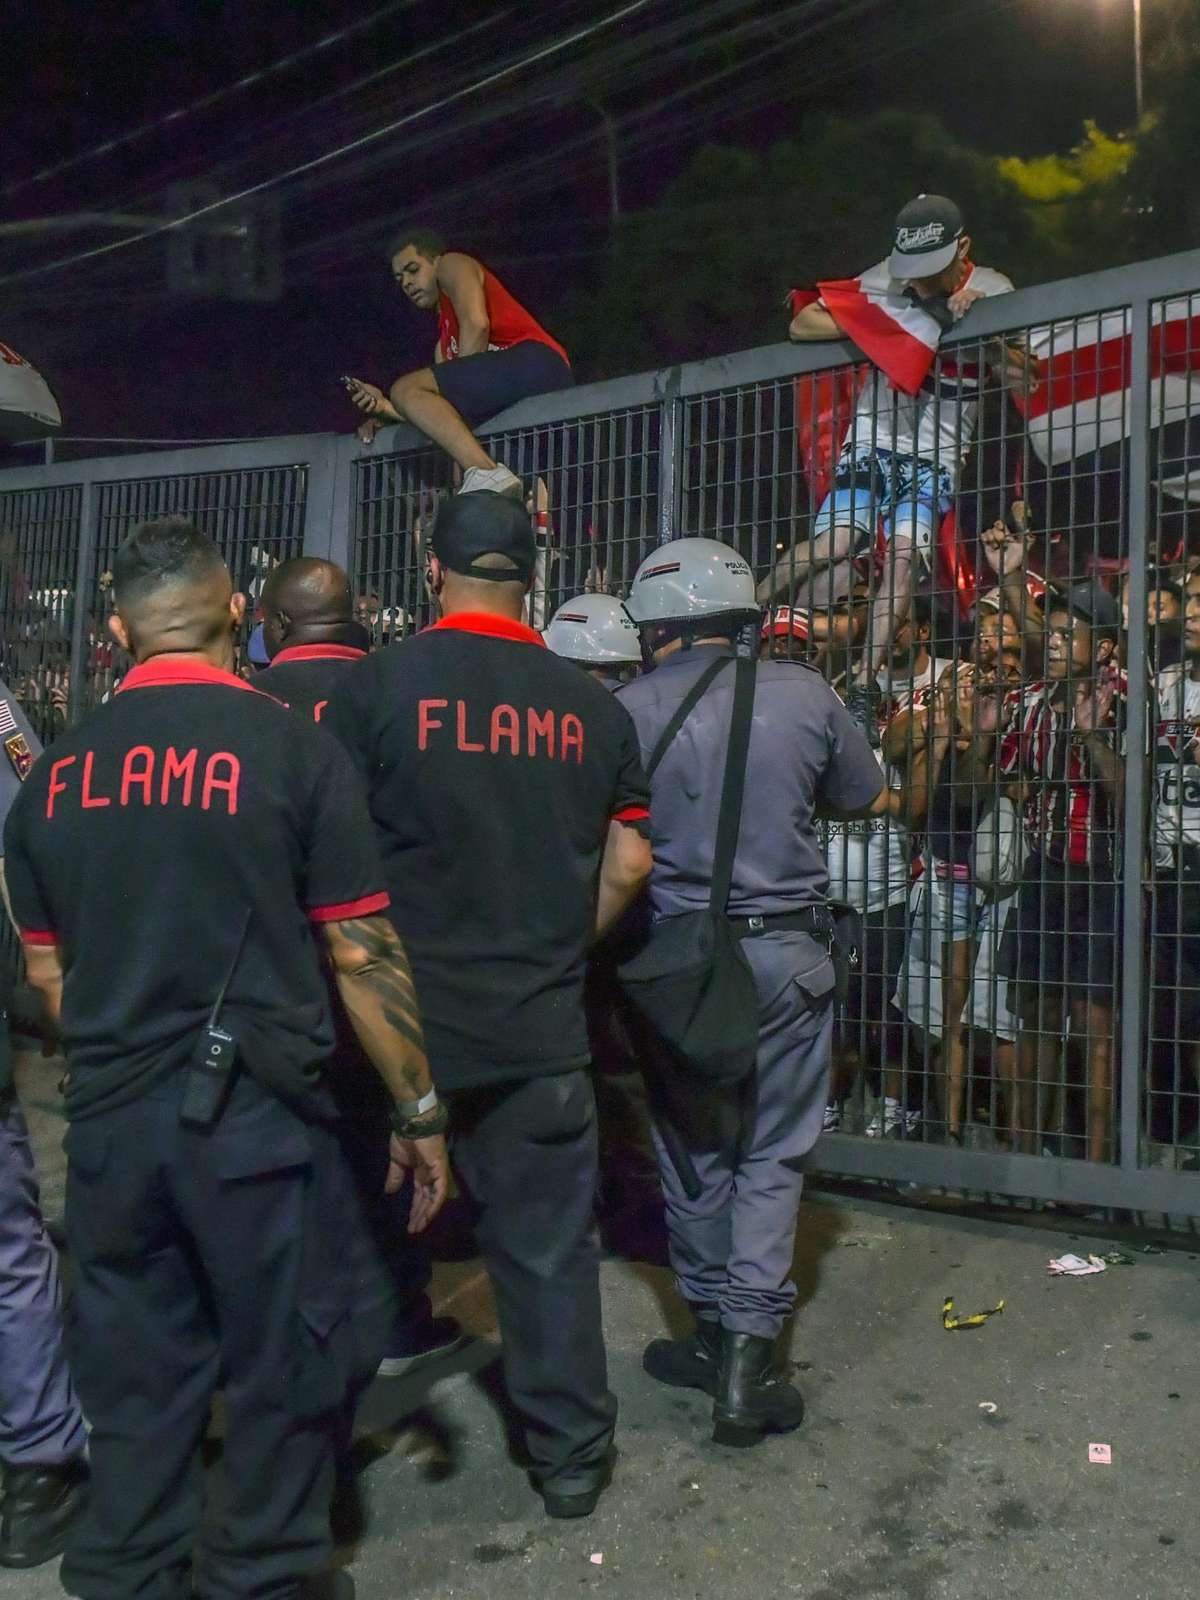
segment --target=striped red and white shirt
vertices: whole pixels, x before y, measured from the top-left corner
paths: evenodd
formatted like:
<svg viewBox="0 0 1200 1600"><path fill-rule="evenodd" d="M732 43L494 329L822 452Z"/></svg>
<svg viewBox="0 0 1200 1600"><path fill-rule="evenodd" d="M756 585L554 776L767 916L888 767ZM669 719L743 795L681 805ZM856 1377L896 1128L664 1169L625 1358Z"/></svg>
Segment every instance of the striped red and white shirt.
<svg viewBox="0 0 1200 1600"><path fill-rule="evenodd" d="M1100 875L1115 870L1117 823L1109 797L1081 741L1072 737L1075 730L1072 704L1061 705L1052 697L1056 686L1044 681L1018 688L1006 697L1001 718L1000 771L1004 778L1024 777L1031 781L1025 807L1025 821L1033 847L1050 860L1073 866L1090 867ZM1107 733L1115 740L1118 753L1124 754L1126 681L1122 673Z"/></svg>

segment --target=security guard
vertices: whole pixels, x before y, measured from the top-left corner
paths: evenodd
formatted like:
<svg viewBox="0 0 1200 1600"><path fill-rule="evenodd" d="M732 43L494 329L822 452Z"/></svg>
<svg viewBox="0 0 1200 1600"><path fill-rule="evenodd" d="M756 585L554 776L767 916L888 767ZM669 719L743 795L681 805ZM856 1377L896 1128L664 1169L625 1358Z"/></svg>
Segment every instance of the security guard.
<svg viewBox="0 0 1200 1600"><path fill-rule="evenodd" d="M7 1014L8 962L0 953L0 1457L5 1472L0 1500L0 1566L25 1568L39 1565L60 1555L69 1528L82 1509L87 1488L86 1439L83 1420L63 1352L57 1263L40 1212L37 1178L24 1114L16 1095ZM42 749L40 744L6 685L0 684L0 827Z"/></svg>
<svg viewBox="0 0 1200 1600"><path fill-rule="evenodd" d="M591 1218L596 1179L596 1130L581 993L589 944L617 920L649 873L646 791L633 724L613 696L545 648L542 636L519 620L535 571L536 549L528 513L504 496L481 490L443 503L432 534L430 580L442 614L439 623L355 666L324 720L346 740L367 778L397 927L412 958L436 1082L451 1104L456 1172L475 1209L477 1239L495 1289L508 1391L522 1418L535 1481L551 1517L590 1515L609 1479L616 1404L608 1389Z"/></svg>
<svg viewBox="0 0 1200 1600"><path fill-rule="evenodd" d="M553 652L582 667L605 687L616 692L641 665L641 647L637 630L621 602L610 595L584 593L563 604L555 614L544 634L546 644Z"/></svg>
<svg viewBox="0 0 1200 1600"><path fill-rule="evenodd" d="M253 686L276 697L309 719L320 722L332 692L349 666L365 658L370 644L369 631L356 619L347 574L334 563L315 557L297 557L274 567L265 581L261 600L263 644L268 664L253 677Z"/></svg>
<svg viewBox="0 0 1200 1600"><path fill-rule="evenodd" d="M64 736L35 766L9 814L5 835L8 885L31 980L61 1033L68 1069L66 1230L76 1278L69 1355L91 1431L92 1497L63 1559L63 1587L86 1600L188 1596L197 1544L196 1591L210 1597L295 1597L328 1559L333 1440L348 1389L379 1357L357 1347L353 1292L363 1246L320 1072L335 1043L318 936L322 935L355 1031L396 1098L390 1182L414 1171L413 1229L424 1226L446 1195L445 1114L431 1086L408 964L393 928L360 785L338 744L232 674L233 640L245 608L213 544L181 518L137 527L113 558L114 637L137 661L112 699ZM225 1390L224 1490L218 1516L203 1518L200 1446L217 1384Z"/></svg>
<svg viewBox="0 0 1200 1600"><path fill-rule="evenodd" d="M361 1309L373 1303L386 1318L384 1353L378 1368L379 1377L402 1377L418 1365L461 1348L466 1338L454 1317L435 1317L426 1291L433 1273L424 1240L407 1232L411 1191L408 1185L391 1194L384 1188L388 1162L388 1110L386 1090L338 1009L338 1069L329 1082L341 1110L340 1136L355 1177L384 1281L365 1286ZM318 557L297 557L279 565L267 576L262 595L264 642L270 665L254 677L254 687L278 698L305 717L318 722L347 672L368 653L369 633L354 617L354 602L347 575L339 566Z"/></svg>
<svg viewBox="0 0 1200 1600"><path fill-rule="evenodd" d="M774 1371L774 1344L797 1293L789 1277L802 1182L799 1165L820 1132L829 1074L834 972L830 957L832 924L825 902L828 874L813 822L818 807L842 816L864 815L881 801L879 764L836 696L815 671L794 662L766 661L757 667L744 796L728 908L754 976L761 1006L759 1042L753 1077L733 1090L707 1092L703 1105L685 1104L676 1081L672 1122L688 1144L700 1192L691 1199L659 1134L672 1264L697 1326L687 1339L653 1341L643 1359L650 1375L669 1385L697 1387L713 1396L716 1438L732 1444L754 1444L767 1432L794 1429L803 1418L803 1398ZM639 566L627 604L656 665L617 696L633 717L646 759L696 680L721 655L756 651L760 620L750 568L735 550L717 541L690 537L660 547ZM718 809L731 719L734 672L718 672L668 746L652 777L652 910L656 920L708 907Z"/></svg>

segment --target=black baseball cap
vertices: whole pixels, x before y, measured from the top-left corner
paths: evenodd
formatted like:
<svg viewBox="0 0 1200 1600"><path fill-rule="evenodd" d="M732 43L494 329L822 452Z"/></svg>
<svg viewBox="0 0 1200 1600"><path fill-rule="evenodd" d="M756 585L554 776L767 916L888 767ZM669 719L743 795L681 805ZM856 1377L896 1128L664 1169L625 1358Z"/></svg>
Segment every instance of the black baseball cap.
<svg viewBox="0 0 1200 1600"><path fill-rule="evenodd" d="M443 502L437 512L431 539L432 550L450 571L465 576L493 581L527 581L534 571L536 562L536 545L529 512L510 497L486 489L457 495ZM480 558L487 555L501 555L508 558L515 570L477 566Z"/></svg>
<svg viewBox="0 0 1200 1600"><path fill-rule="evenodd" d="M1061 609L1088 622L1093 627L1106 630L1119 628L1121 621L1121 612L1117 601L1098 579L1090 578L1069 586L1053 601L1048 598L1047 611Z"/></svg>
<svg viewBox="0 0 1200 1600"><path fill-rule="evenodd" d="M953 201L941 195L920 194L902 208L895 220L893 249L888 264L889 275L895 280L906 282L935 276L949 266L954 259L964 224L961 212Z"/></svg>

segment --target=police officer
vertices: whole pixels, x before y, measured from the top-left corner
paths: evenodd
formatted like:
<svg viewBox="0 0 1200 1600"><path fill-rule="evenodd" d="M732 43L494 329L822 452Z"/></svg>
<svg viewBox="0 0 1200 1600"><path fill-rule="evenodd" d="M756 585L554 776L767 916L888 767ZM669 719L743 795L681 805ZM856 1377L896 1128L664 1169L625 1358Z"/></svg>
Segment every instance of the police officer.
<svg viewBox="0 0 1200 1600"><path fill-rule="evenodd" d="M662 1200L646 1102L645 1085L638 1061L643 1026L620 989L615 970L626 941L623 926L591 952L585 987L585 1007L594 1074L599 1140L599 1180L596 1210L602 1240L609 1249L628 1255L662 1257ZM562 604L543 634L548 648L574 663L612 693L621 688L642 664L639 632L620 601L606 594L584 593Z"/></svg>
<svg viewBox="0 0 1200 1600"><path fill-rule="evenodd" d="M879 764L836 696L815 671L796 663L766 660L757 667L744 796L728 908L754 976L761 1007L758 1051L751 1081L688 1105L676 1082L671 1120L688 1145L700 1193L691 1199L660 1135L658 1140L673 1269L697 1324L687 1339L653 1341L643 1356L647 1372L667 1385L698 1387L713 1396L716 1438L746 1445L801 1423L802 1396L774 1371L774 1344L797 1293L789 1277L802 1181L798 1166L820 1132L829 1074L834 972L830 957L832 923L824 900L828 877L814 822L818 807L842 816L864 814L879 803L882 785ZM627 604L655 667L617 696L633 717L646 758L690 689L717 657L758 648L759 616L750 567L733 549L716 541L690 537L660 547L638 568ZM656 919L707 908L733 694L733 668L716 675L667 748L652 778L652 910Z"/></svg>
<svg viewBox="0 0 1200 1600"><path fill-rule="evenodd" d="M338 1070L329 1081L341 1111L340 1136L352 1169L385 1282L365 1287L364 1302L373 1299L386 1319L385 1348L378 1370L379 1377L400 1377L424 1362L451 1353L466 1341L461 1327L453 1317L434 1317L427 1292L432 1266L423 1238L407 1233L411 1189L406 1185L392 1194L385 1187L388 1158L387 1092L338 1010ZM301 715L318 722L348 671L366 656L370 635L354 616L354 602L346 572L332 562L315 557L297 557L274 567L264 583L262 598L264 647L271 665L255 675L253 686L275 696Z"/></svg>
<svg viewBox="0 0 1200 1600"><path fill-rule="evenodd" d="M616 692L641 665L641 647L637 630L621 602L612 596L600 594L582 594L563 604L555 614L544 634L546 644L552 651L582 667L605 687Z"/></svg>
<svg viewBox="0 0 1200 1600"><path fill-rule="evenodd" d="M496 1294L508 1391L522 1419L536 1485L553 1517L590 1515L609 1479L616 1403L608 1388L591 1217L596 1178L596 1126L581 994L588 946L619 917L649 872L646 792L633 723L614 697L546 648L542 636L519 619L535 573L536 549L528 513L502 495L481 491L444 502L432 533L430 579L442 616L435 625L355 666L324 720L346 740L368 781L396 922L414 964L435 1080L452 1107L455 1169L475 1211L476 1236Z"/></svg>
<svg viewBox="0 0 1200 1600"><path fill-rule="evenodd" d="M392 925L361 788L339 745L233 674L233 639L245 608L214 545L181 518L137 527L113 558L114 637L137 661L112 699L63 736L34 768L10 812L5 833L8 884L32 982L61 1033L68 1069L66 1230L76 1278L69 1354L91 1432L92 1496L62 1562L63 1587L86 1600L188 1596L197 1546L196 1591L214 1597L260 1595L292 1600L328 1559L334 1437L348 1389L379 1357L357 1346L353 1299L362 1247L321 1071L334 1043L321 943L358 1036L394 1096L391 1183L411 1167L416 1187L411 1227L424 1227L446 1195L445 1114L431 1086L408 964ZM217 1384L226 1396L221 1513L204 1519L199 1448Z"/></svg>
<svg viewBox="0 0 1200 1600"><path fill-rule="evenodd" d="M33 1567L60 1555L69 1528L82 1509L87 1487L86 1440L83 1420L63 1353L57 1264L39 1209L38 1185L24 1114L16 1095L7 1012L10 972L6 955L0 951L0 1457L5 1471L0 1500L0 1567ZM42 749L14 697L0 682L0 826Z"/></svg>

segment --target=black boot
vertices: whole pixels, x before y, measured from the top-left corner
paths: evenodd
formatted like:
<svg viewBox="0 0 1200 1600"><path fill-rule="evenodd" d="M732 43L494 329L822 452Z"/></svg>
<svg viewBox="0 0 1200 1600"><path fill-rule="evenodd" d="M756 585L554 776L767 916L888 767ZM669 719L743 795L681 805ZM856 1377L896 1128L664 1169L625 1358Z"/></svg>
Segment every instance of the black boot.
<svg viewBox="0 0 1200 1600"><path fill-rule="evenodd" d="M775 1340L722 1328L718 1384L713 1411L714 1441L730 1446L748 1446L758 1443L769 1432L788 1432L800 1426L806 1412L802 1396L774 1367Z"/></svg>
<svg viewBox="0 0 1200 1600"><path fill-rule="evenodd" d="M49 1562L62 1553L70 1529L85 1505L89 1475L86 1461L82 1457L58 1467L7 1467L0 1507L0 1567L31 1568Z"/></svg>
<svg viewBox="0 0 1200 1600"><path fill-rule="evenodd" d="M581 1489L573 1485L569 1490L565 1491L540 1483L534 1483L543 1498L546 1513L552 1518L565 1520L590 1516L595 1510L601 1496L611 1483L617 1454L615 1448L610 1448L603 1461L598 1465L590 1485Z"/></svg>
<svg viewBox="0 0 1200 1600"><path fill-rule="evenodd" d="M355 1600L356 1591L353 1577L347 1572L339 1568L309 1577L304 1580L300 1592L303 1600Z"/></svg>
<svg viewBox="0 0 1200 1600"><path fill-rule="evenodd" d="M694 1332L685 1338L676 1340L658 1339L648 1344L643 1355L643 1369L655 1380L671 1387L699 1389L711 1396L716 1397L721 1335L720 1324L714 1320L698 1318Z"/></svg>

